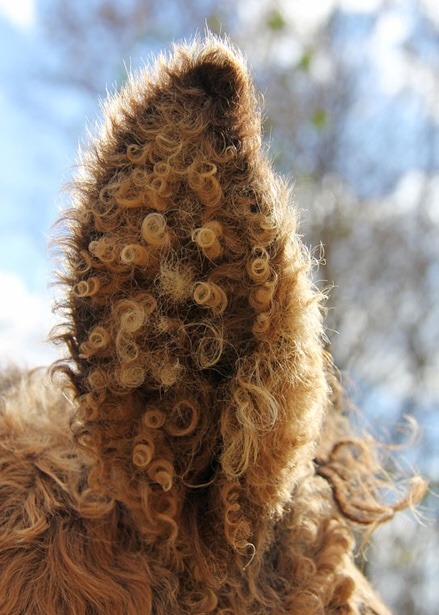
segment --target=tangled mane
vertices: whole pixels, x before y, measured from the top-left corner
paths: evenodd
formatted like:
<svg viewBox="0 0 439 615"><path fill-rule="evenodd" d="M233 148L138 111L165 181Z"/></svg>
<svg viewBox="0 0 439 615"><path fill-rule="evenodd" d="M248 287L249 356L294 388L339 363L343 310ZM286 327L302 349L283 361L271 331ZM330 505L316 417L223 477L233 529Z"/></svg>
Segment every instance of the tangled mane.
<svg viewBox="0 0 439 615"><path fill-rule="evenodd" d="M77 515L78 522L68 539L78 558L63 555L64 569L81 580L68 589L68 572L61 588L39 594L39 606L26 611L24 596L16 594L0 612L17 615L29 613L98 615L105 612L167 614L251 614L386 613L351 561L353 542L348 521L369 526L384 521L408 502L379 506L368 443L351 438L330 396L333 390L331 361L323 349L321 296L310 281L311 259L296 232L296 216L287 184L274 173L262 150L259 103L242 57L225 42L210 38L175 48L171 57L160 57L154 67L137 75L105 106L105 124L81 162L81 172L73 186L74 204L65 215L65 323L54 337L68 347L71 358L53 368L67 376L73 396L71 405L57 397L55 414L62 450L78 451L55 463L64 506ZM83 565L93 582L72 573ZM67 420L74 435L62 433ZM97 506L83 504L90 497Z"/></svg>

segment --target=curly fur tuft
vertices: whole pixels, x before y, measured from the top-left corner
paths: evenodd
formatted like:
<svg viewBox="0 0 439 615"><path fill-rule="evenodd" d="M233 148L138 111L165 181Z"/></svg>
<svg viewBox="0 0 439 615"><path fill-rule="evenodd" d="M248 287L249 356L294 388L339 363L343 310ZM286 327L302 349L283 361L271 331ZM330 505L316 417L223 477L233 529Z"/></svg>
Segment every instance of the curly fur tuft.
<svg viewBox="0 0 439 615"><path fill-rule="evenodd" d="M348 475L363 478L370 466L363 444L334 435L318 445L324 417L328 434L338 420L329 399L330 363L322 348L321 297L309 281L310 258L295 231L295 215L286 184L274 173L262 152L259 103L242 57L228 45L212 37L176 48L170 58L159 57L156 67L131 79L122 92L106 104L103 132L90 147L74 187L75 204L66 215L65 327L57 337L70 348L71 360L54 368L68 376L73 402L45 390L35 374L10 395L1 412L0 439L0 612L5 615L181 614L358 614L386 612L351 562L352 539L347 520L370 525L390 517L394 508L374 509L374 482L349 509Z"/></svg>

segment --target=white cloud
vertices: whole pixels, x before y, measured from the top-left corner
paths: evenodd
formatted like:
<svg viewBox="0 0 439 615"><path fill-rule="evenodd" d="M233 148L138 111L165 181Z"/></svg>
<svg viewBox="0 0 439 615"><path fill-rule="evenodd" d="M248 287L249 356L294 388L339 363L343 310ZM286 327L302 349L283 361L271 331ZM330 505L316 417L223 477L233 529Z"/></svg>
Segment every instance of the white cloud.
<svg viewBox="0 0 439 615"><path fill-rule="evenodd" d="M356 12L367 13L374 12L380 8L384 0L309 0L305 1L297 0L281 0L281 6L286 15L302 28L314 30L330 15L334 8L339 7L343 10L351 12Z"/></svg>
<svg viewBox="0 0 439 615"><path fill-rule="evenodd" d="M41 294L29 291L26 287L21 278L13 274L0 272L0 365L3 366L12 363L29 368L48 364L57 358L57 352L49 343L45 341L50 330L56 321L52 313L52 299L49 293Z"/></svg>
<svg viewBox="0 0 439 615"><path fill-rule="evenodd" d="M421 5L423 6L429 18L437 25L439 25L439 12L438 7L437 0L419 0Z"/></svg>
<svg viewBox="0 0 439 615"><path fill-rule="evenodd" d="M3 14L6 18L17 26L26 28L31 26L34 21L34 11L35 5L34 0L0 0L0 14Z"/></svg>
<svg viewBox="0 0 439 615"><path fill-rule="evenodd" d="M313 31L324 21L331 12L336 4L335 0L309 0L305 2L292 1L288 0L283 0L282 4L283 10L290 20L300 25L300 28Z"/></svg>
<svg viewBox="0 0 439 615"><path fill-rule="evenodd" d="M319 26L330 14L337 6L344 10L351 12L369 13L377 11L383 4L385 0L307 0L306 2L301 0L281 0L281 5L283 10L291 19L302 27L313 29Z"/></svg>
<svg viewBox="0 0 439 615"><path fill-rule="evenodd" d="M337 4L339 4L343 9L354 12L358 12L369 13L374 12L380 8L383 4L385 0L338 0Z"/></svg>

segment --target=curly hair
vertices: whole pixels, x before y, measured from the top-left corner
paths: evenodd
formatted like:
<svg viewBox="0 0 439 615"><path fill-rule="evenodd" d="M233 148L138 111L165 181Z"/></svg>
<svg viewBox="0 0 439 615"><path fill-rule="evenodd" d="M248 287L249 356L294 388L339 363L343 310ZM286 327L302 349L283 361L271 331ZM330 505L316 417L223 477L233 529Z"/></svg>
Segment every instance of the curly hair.
<svg viewBox="0 0 439 615"><path fill-rule="evenodd" d="M323 349L322 296L309 279L312 260L296 231L296 215L286 182L274 173L261 147L261 108L242 56L228 44L211 36L204 40L175 47L170 57L161 56L154 67L143 71L106 103L102 130L81 160L81 171L73 186L74 204L64 217L64 324L54 337L69 348L70 359L54 366L70 382L71 402L54 391L41 403L42 382L34 375L10 397L1 414L0 535L0 612L4 615L98 615L109 612L124 614L360 614L387 613L352 562L353 541L350 524L375 525L421 495L421 483L414 484L410 497L394 505L380 505L371 444L352 437L336 408L331 361ZM34 419L17 419L8 406L37 407Z"/></svg>

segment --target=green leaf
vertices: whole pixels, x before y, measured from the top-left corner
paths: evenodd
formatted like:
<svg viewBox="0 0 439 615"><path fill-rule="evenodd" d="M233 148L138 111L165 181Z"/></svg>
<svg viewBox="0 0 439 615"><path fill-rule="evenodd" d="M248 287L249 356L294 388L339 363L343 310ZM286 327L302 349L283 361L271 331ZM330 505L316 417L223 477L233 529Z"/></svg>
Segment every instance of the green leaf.
<svg viewBox="0 0 439 615"><path fill-rule="evenodd" d="M267 16L267 27L273 31L278 31L283 30L286 26L286 22L281 13L276 9L272 10Z"/></svg>
<svg viewBox="0 0 439 615"><path fill-rule="evenodd" d="M312 60L313 54L312 50L309 49L305 51L300 59L298 64L298 68L307 71L309 68Z"/></svg>
<svg viewBox="0 0 439 615"><path fill-rule="evenodd" d="M314 126L319 130L323 130L326 127L327 123L327 114L324 108L317 108L313 113L311 117L311 121Z"/></svg>

